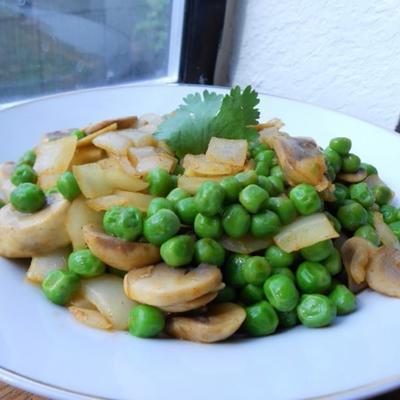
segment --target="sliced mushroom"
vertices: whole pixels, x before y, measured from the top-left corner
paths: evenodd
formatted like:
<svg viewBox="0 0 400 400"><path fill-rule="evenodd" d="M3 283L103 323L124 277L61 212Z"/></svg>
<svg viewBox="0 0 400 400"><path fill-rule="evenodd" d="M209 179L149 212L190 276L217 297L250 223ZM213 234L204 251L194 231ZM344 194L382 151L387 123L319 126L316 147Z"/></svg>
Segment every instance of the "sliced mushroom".
<svg viewBox="0 0 400 400"><path fill-rule="evenodd" d="M367 268L371 258L377 249L368 241L359 237L353 237L345 242L341 248L342 259L348 276L348 285L351 290L356 293L362 290L366 287L365 282Z"/></svg>
<svg viewBox="0 0 400 400"><path fill-rule="evenodd" d="M308 183L316 187L316 191L322 191L327 188L330 184L329 180L325 176L327 170L324 157L314 140L310 138L286 136L280 133L267 137L268 144L272 146L277 155L279 163L283 170L287 181L290 185L294 186L300 183Z"/></svg>
<svg viewBox="0 0 400 400"><path fill-rule="evenodd" d="M192 301L211 292L217 291L222 282L222 275L220 269L215 266L205 264L201 264L197 267L192 269L176 268L172 268L162 263L157 265L138 269L131 270L124 278L124 289L128 297L135 301L159 307L163 307L180 304Z"/></svg>
<svg viewBox="0 0 400 400"><path fill-rule="evenodd" d="M366 281L371 289L389 296L400 297L400 251L394 248L381 246L374 254L368 267L366 275Z"/></svg>
<svg viewBox="0 0 400 400"><path fill-rule="evenodd" d="M360 168L357 172L351 173L339 173L336 178L340 181L348 183L357 183L363 181L367 176L368 175L366 170Z"/></svg>
<svg viewBox="0 0 400 400"><path fill-rule="evenodd" d="M34 257L50 253L57 249L67 246L70 242L69 236L65 227L64 222L70 203L58 194L56 194L48 197L48 205L38 212L32 214L22 213L16 210L9 204L0 209L0 256L15 258Z"/></svg>
<svg viewBox="0 0 400 400"><path fill-rule="evenodd" d="M149 243L131 242L119 239L111 236L105 233L98 227L94 225L87 225L83 227L83 233L85 241L92 252L95 255L108 265L121 270L126 271L151 265L160 261L160 252L158 247Z"/></svg>
<svg viewBox="0 0 400 400"><path fill-rule="evenodd" d="M176 313L184 312L197 309L204 306L209 303L217 297L218 291L214 291L216 292L211 292L198 298L191 301L186 302L179 304L172 305L168 306L160 307L163 311L167 312ZM226 285L222 284L223 286L221 289Z"/></svg>
<svg viewBox="0 0 400 400"><path fill-rule="evenodd" d="M191 317L175 316L169 319L166 326L166 330L168 334L174 337L190 341L208 343L216 342L224 340L234 334L240 327L246 317L246 312L241 306L231 303L223 303L210 306L205 314L197 317Z"/></svg>
<svg viewBox="0 0 400 400"><path fill-rule="evenodd" d="M76 320L84 324L93 328L106 330L110 330L112 327L112 323L97 310L90 309L74 306L70 306L68 309Z"/></svg>

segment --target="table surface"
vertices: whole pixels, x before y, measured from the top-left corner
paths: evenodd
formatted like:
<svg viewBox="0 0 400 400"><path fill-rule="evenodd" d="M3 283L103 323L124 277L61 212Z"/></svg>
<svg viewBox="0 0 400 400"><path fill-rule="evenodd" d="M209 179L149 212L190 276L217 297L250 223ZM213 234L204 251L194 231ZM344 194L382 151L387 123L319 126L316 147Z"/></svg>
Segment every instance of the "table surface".
<svg viewBox="0 0 400 400"><path fill-rule="evenodd" d="M47 400L43 398L38 396L36 396L31 394L12 387L0 382L0 400ZM400 389L380 396L378 396L370 399L372 400L391 400L400 399Z"/></svg>

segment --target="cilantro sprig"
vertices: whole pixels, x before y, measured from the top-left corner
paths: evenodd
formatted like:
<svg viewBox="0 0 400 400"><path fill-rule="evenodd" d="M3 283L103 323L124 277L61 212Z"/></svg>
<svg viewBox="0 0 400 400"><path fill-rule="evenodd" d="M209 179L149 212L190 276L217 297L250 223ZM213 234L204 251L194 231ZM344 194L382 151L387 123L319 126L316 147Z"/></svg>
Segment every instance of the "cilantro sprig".
<svg viewBox="0 0 400 400"><path fill-rule="evenodd" d="M242 91L238 85L224 96L205 90L202 95L199 93L187 95L183 100L183 104L179 106L175 113L166 119L159 127L155 134L157 139L166 141L169 146L180 159L186 154L200 154L205 152L211 137L215 136L221 138L254 140L257 136L256 130L248 125L256 125L260 114L256 107L259 102L257 93L249 86Z"/></svg>

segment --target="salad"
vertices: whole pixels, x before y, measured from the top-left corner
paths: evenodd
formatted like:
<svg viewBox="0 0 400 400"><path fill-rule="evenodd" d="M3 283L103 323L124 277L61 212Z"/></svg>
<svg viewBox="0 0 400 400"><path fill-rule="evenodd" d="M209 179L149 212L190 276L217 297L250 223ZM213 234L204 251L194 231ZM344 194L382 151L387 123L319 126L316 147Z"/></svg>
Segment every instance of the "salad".
<svg viewBox="0 0 400 400"><path fill-rule="evenodd" d="M266 336L301 324L312 329L333 325L337 316L349 315L357 309L356 295L366 287L392 297L400 297L400 211L392 203L395 194L380 178L375 167L360 160L352 151L352 142L346 137L333 137L324 150L311 138L293 137L283 131L283 122L277 119L259 123L258 94L251 88L236 87L224 96L206 91L187 96L176 110L165 116L151 114L106 120L80 128L68 129L45 134L35 148L25 153L19 161L0 164L0 256L32 259L26 275L29 281L39 285L45 297L54 304L66 307L76 320L91 327L108 330L128 330L134 337L149 338L166 336L206 343L222 341L234 335Z"/></svg>

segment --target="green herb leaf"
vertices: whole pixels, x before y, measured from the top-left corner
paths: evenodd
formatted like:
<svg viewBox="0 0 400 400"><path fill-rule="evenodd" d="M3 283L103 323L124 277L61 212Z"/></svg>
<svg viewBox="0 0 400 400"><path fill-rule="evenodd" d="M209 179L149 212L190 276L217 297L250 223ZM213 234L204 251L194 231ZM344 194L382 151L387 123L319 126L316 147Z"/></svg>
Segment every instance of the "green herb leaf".
<svg viewBox="0 0 400 400"><path fill-rule="evenodd" d="M211 137L215 136L223 138L253 140L257 135L256 129L247 126L256 124L260 112L255 108L259 101L257 94L250 86L242 90L237 86L231 90L229 94L224 96L205 90L202 95L198 93L186 96L183 100L184 104L179 107L176 112L160 125L155 135L157 139L165 141L180 159L186 154L199 154L205 152Z"/></svg>

